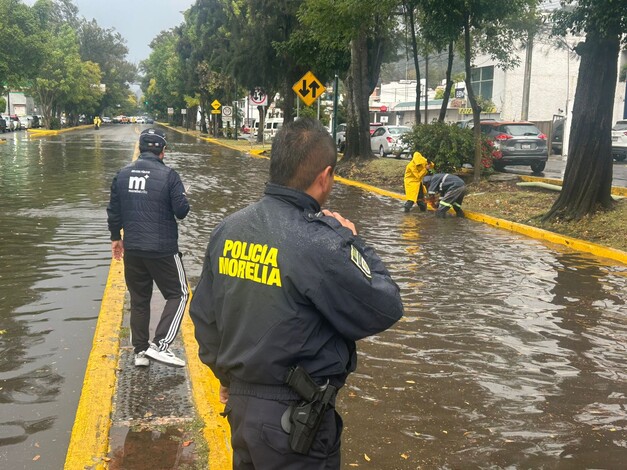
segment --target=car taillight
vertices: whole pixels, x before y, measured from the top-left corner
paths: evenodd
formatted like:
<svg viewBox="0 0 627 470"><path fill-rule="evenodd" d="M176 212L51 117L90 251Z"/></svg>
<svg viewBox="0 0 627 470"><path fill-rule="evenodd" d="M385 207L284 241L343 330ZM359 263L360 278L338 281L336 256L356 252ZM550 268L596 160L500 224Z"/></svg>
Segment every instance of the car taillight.
<svg viewBox="0 0 627 470"><path fill-rule="evenodd" d="M394 139L388 136L386 139L388 142L389 143L393 143L394 141Z"/></svg>
<svg viewBox="0 0 627 470"><path fill-rule="evenodd" d="M513 136L508 134L503 133L498 135L495 138L495 140L500 141L508 140L513 138Z"/></svg>
<svg viewBox="0 0 627 470"><path fill-rule="evenodd" d="M538 135L538 138L544 140L548 139L547 138L547 136L543 133L542 133Z"/></svg>

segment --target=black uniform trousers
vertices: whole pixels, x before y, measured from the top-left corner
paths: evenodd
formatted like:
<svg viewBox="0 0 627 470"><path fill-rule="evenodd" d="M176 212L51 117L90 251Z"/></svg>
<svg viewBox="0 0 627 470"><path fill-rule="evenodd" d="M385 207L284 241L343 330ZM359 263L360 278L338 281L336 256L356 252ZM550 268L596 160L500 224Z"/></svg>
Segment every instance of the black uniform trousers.
<svg viewBox="0 0 627 470"><path fill-rule="evenodd" d="M130 294L131 304L131 314L130 323L134 352L138 353L147 349L149 344L150 307L154 281L166 301L161 317L156 329L153 341L160 350L166 350L174 340L179 330L189 296L188 285L180 253L158 258L151 258L138 256L125 253L124 258L124 268L126 284Z"/></svg>
<svg viewBox="0 0 627 470"><path fill-rule="evenodd" d="M327 409L324 417L308 455L296 453L291 449L288 441L289 435L281 426L281 417L288 407L297 402L288 400L273 400L231 393L225 410L231 429L231 441L233 449L233 470L339 470L341 461L340 442L343 426L341 418L333 406Z"/></svg>

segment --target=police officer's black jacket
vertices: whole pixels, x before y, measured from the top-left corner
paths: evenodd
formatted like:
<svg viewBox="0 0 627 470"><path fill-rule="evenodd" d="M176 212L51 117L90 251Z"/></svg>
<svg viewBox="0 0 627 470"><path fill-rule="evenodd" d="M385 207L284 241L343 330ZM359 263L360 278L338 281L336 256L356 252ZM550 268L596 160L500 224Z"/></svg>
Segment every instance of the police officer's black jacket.
<svg viewBox="0 0 627 470"><path fill-rule="evenodd" d="M456 188L465 186L464 181L459 177L455 175L442 173L436 173L438 174L428 175L423 179L423 183L428 189L428 193L434 194L437 193L443 195L450 190Z"/></svg>
<svg viewBox="0 0 627 470"><path fill-rule="evenodd" d="M374 251L335 219L321 214L319 204L307 193L268 183L263 198L258 202L226 218L212 233L199 283L195 289L190 308L201 360L211 368L225 387L234 380L258 384L283 384L290 366L301 365L315 378L329 378L334 385L341 386L347 375L356 368L355 340L384 331L402 317L403 311L399 289Z"/></svg>
<svg viewBox="0 0 627 470"><path fill-rule="evenodd" d="M176 218L183 219L189 211L189 205L182 182L176 171L166 166L160 158L151 152L146 152L141 154L137 160L120 170L112 181L110 202L107 208L109 229L112 241L121 239L120 231L124 229L124 248L126 252L148 256L164 256L178 253L178 234Z"/></svg>

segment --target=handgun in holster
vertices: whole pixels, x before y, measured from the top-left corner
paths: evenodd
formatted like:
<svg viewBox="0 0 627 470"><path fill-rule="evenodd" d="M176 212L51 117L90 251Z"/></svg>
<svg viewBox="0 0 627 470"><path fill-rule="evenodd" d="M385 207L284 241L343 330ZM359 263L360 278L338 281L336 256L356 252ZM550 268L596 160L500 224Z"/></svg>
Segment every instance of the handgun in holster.
<svg viewBox="0 0 627 470"><path fill-rule="evenodd" d="M337 388L327 383L323 385L317 385L305 370L299 365L290 369L286 382L291 388L299 394L303 401L288 410L289 422L289 441L291 449L297 453L308 454L314 439L324 416L325 412L335 396Z"/></svg>

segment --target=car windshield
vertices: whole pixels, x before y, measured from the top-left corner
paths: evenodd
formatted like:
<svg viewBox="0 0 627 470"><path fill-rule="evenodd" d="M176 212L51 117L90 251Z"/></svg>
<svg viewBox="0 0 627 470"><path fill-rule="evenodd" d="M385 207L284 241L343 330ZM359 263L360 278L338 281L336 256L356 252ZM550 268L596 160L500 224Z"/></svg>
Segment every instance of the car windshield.
<svg viewBox="0 0 627 470"><path fill-rule="evenodd" d="M507 125L503 126L503 131L513 136L533 136L538 135L542 132L535 126L530 124L517 124L513 125Z"/></svg>
<svg viewBox="0 0 627 470"><path fill-rule="evenodd" d="M627 121L623 121L621 122L617 122L613 129L615 131L620 131L627 130Z"/></svg>
<svg viewBox="0 0 627 470"><path fill-rule="evenodd" d="M410 131L410 128L408 127L390 127L388 130L391 135L401 135L406 133Z"/></svg>

